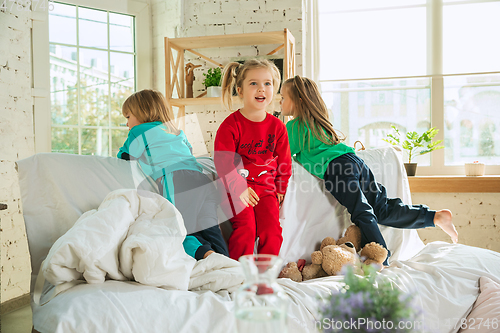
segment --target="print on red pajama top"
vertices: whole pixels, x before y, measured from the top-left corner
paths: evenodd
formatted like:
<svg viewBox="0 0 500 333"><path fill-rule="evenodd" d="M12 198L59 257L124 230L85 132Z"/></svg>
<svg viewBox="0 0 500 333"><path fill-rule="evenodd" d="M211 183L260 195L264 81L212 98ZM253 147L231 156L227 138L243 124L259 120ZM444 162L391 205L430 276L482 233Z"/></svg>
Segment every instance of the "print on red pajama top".
<svg viewBox="0 0 500 333"><path fill-rule="evenodd" d="M270 114L261 122L253 122L244 117L238 110L226 118L217 131L214 148L214 160L218 175L223 181L227 191L233 198L237 198L247 187L256 184L263 186L269 191L285 194L289 179L291 175L291 156L286 127L280 120ZM249 171L246 180L237 171L243 168Z"/></svg>

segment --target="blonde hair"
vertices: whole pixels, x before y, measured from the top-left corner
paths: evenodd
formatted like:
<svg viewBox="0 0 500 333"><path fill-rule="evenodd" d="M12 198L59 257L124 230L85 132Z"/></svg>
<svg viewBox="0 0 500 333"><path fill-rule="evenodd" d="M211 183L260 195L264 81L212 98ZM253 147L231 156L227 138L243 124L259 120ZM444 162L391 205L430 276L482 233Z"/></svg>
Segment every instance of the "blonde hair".
<svg viewBox="0 0 500 333"><path fill-rule="evenodd" d="M126 99L122 107L122 113L125 117L130 114L134 115L140 123L154 122L159 121L163 123L172 134L178 135L180 131L175 126L173 113L162 93L158 91L150 89L144 89L133 94Z"/></svg>
<svg viewBox="0 0 500 333"><path fill-rule="evenodd" d="M320 94L319 89L315 82L305 77L296 76L287 80L283 83L282 88L286 89L287 93L293 104L293 117L302 125L308 127L311 131L313 136L322 142L329 145L335 145L345 140L345 137L342 133L342 137L335 131L329 119L328 111L325 103ZM308 141L307 135L305 140ZM302 149L305 147L299 147Z"/></svg>
<svg viewBox="0 0 500 333"><path fill-rule="evenodd" d="M280 72L274 63L266 59L250 59L241 64L236 62L232 62L226 65L223 71L222 84L222 100L225 107L230 111L232 111L232 96L234 88L241 88L244 80L249 70L264 68L269 70L273 78L273 89L274 87L273 97L277 92L281 79Z"/></svg>

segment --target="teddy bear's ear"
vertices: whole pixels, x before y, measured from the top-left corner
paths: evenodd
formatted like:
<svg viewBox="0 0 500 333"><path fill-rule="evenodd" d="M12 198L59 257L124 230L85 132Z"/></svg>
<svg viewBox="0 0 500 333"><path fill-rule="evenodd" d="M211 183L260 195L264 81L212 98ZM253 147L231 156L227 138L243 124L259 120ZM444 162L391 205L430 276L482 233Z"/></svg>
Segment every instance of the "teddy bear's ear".
<svg viewBox="0 0 500 333"><path fill-rule="evenodd" d="M326 237L322 242L321 244L320 251L326 246L332 245L336 245L337 244L334 238L330 237Z"/></svg>
<svg viewBox="0 0 500 333"><path fill-rule="evenodd" d="M338 245L343 244L347 242L351 242L354 246L356 250L356 252L359 252L361 248L361 232L359 228L355 225L350 225L347 229L344 235L345 236L340 239L339 239L337 243Z"/></svg>

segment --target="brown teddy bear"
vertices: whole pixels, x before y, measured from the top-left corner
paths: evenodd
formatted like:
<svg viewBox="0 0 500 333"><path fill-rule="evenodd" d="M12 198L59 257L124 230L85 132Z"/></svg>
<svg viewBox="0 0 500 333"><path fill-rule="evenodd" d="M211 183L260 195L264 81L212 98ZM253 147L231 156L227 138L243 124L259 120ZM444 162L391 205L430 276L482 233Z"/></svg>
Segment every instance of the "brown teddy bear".
<svg viewBox="0 0 500 333"><path fill-rule="evenodd" d="M292 262L287 264L279 274L279 278L289 278L297 282L305 281L311 279L327 276L338 275L344 265L349 264L356 266L360 261L357 253L360 249L361 239L361 232L357 226L351 225L346 231L344 236L337 241L331 237L326 237L321 244L320 250L312 253L311 258L312 263L304 267L300 262L304 260L299 260L299 264ZM373 242L365 245L361 251L360 256L365 259L363 264L378 264L381 270L388 253L386 249L377 243Z"/></svg>

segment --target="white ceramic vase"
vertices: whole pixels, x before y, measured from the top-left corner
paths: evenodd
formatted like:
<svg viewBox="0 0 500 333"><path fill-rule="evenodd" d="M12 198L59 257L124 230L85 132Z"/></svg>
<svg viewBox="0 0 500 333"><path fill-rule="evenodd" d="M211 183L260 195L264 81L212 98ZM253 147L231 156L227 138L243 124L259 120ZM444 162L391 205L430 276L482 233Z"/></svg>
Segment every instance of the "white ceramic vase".
<svg viewBox="0 0 500 333"><path fill-rule="evenodd" d="M466 176L483 176L485 172L485 165L482 163L465 163L465 172Z"/></svg>
<svg viewBox="0 0 500 333"><path fill-rule="evenodd" d="M222 89L220 86L209 86L211 87L207 87L207 97L221 97Z"/></svg>

